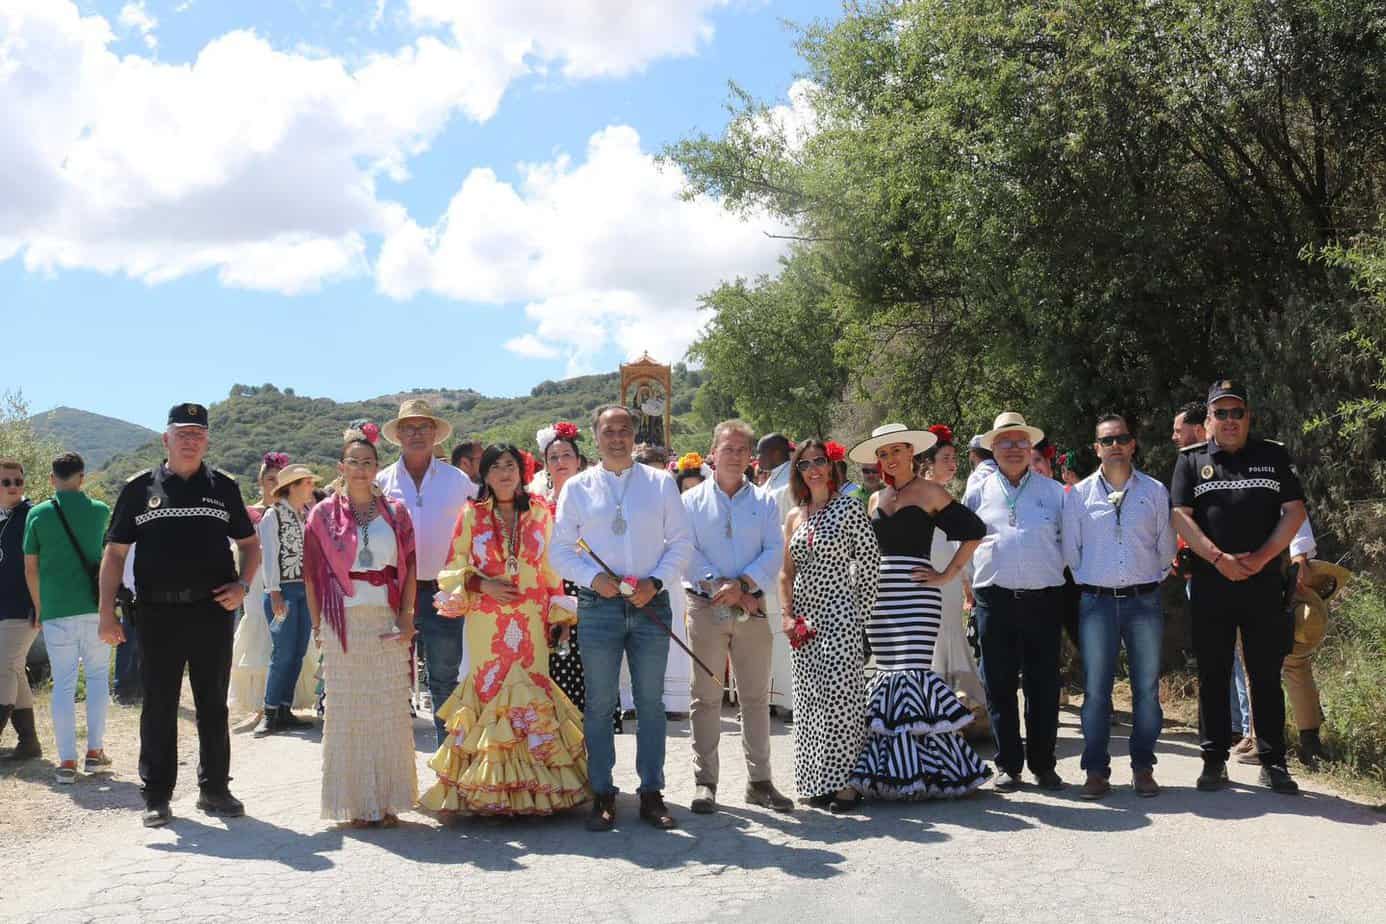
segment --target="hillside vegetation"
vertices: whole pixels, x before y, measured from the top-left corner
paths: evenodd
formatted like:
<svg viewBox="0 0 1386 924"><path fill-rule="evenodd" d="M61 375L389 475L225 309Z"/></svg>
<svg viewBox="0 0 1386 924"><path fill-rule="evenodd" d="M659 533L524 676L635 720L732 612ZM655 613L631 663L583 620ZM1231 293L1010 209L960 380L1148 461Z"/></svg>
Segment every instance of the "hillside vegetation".
<svg viewBox="0 0 1386 924"><path fill-rule="evenodd" d="M353 419L366 418L380 423L394 417L402 400L417 396L429 400L436 412L454 424L454 434L446 449L462 439L478 437L485 441L511 441L533 451L535 431L558 420L573 420L584 430L584 442L591 447L590 416L595 408L618 399L619 375L612 373L539 383L526 397L490 398L471 390L422 388L357 402L342 402L296 395L292 388L280 388L272 384L233 387L227 399L209 407L212 435L209 462L239 477L246 492L251 492L262 454L271 450L286 451L294 461L307 463L326 473L336 467L342 431ZM714 420L704 421L694 410L694 401L703 382L703 374L677 364L674 371L674 449L705 451ZM112 490L129 476L162 460L164 452L156 436L140 448L112 456L100 478ZM396 455L394 448L381 441L382 458L392 460Z"/></svg>
<svg viewBox="0 0 1386 924"><path fill-rule="evenodd" d="M158 434L147 428L122 420L68 407L59 407L49 411L33 415L29 421L34 433L82 455L91 470L102 468L110 458L118 454L132 451L157 439Z"/></svg>

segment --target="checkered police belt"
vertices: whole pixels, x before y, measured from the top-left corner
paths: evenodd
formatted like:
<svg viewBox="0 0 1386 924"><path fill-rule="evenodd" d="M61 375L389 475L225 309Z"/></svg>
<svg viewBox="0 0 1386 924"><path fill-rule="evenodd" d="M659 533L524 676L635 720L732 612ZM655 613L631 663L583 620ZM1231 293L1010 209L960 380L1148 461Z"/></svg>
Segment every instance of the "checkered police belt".
<svg viewBox="0 0 1386 924"><path fill-rule="evenodd" d="M201 517L211 517L229 523L229 515L227 511L211 507L188 507L178 508L162 508L145 511L134 518L137 526L161 518L176 517L180 518Z"/></svg>
<svg viewBox="0 0 1386 924"><path fill-rule="evenodd" d="M1280 481L1271 479L1256 478L1225 481L1212 481L1197 485L1194 490L1194 496L1199 497L1210 491L1237 490L1244 490L1260 488L1267 489L1278 493L1280 489Z"/></svg>

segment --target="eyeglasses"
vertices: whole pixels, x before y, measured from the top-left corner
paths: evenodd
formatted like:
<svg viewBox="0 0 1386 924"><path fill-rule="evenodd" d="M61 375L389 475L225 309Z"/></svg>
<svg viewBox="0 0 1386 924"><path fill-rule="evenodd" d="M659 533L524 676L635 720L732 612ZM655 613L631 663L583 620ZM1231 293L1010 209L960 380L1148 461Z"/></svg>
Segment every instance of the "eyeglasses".
<svg viewBox="0 0 1386 924"><path fill-rule="evenodd" d="M1121 434L1117 435L1110 435L1097 438L1097 442L1104 447L1110 447L1114 445L1119 445L1124 446L1133 442L1134 438L1131 434Z"/></svg>
<svg viewBox="0 0 1386 924"><path fill-rule="evenodd" d="M7 488L12 486L17 487L24 487L25 483L25 479L22 477L17 477L15 478L0 478L0 487L4 487Z"/></svg>
<svg viewBox="0 0 1386 924"><path fill-rule="evenodd" d="M999 439L994 441L993 448L1002 450L1009 449L1030 449L1033 443L1028 439L1022 438L1020 439Z"/></svg>
<svg viewBox="0 0 1386 924"><path fill-rule="evenodd" d="M435 424L431 423L409 425L407 424L400 425L398 429L401 434L406 436L425 435L435 430Z"/></svg>
<svg viewBox="0 0 1386 924"><path fill-rule="evenodd" d="M829 459L825 456L821 456L815 458L799 460L796 464L797 470L802 473L807 472L813 468L825 467L831 464Z"/></svg>
<svg viewBox="0 0 1386 924"><path fill-rule="evenodd" d="M1236 420L1242 420L1246 415L1246 408L1242 407L1236 407L1232 408L1216 409L1212 411L1214 417L1218 420L1225 420L1229 419Z"/></svg>

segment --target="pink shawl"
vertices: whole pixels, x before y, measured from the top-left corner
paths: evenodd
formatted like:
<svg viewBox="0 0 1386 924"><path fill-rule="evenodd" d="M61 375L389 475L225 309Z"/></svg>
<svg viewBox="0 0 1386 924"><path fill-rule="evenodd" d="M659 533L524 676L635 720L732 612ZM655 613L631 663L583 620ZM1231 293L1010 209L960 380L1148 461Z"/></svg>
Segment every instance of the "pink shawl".
<svg viewBox="0 0 1386 924"><path fill-rule="evenodd" d="M359 535L348 497L344 493L332 495L316 505L307 518L305 538L305 572L311 574L322 617L331 626L346 650L345 598L354 595L354 586L350 576L356 558ZM397 565L393 579L387 584L390 606L397 611L400 605L404 581L415 564L415 541L412 520L406 507L396 500L380 497L375 500L380 513L392 527L397 545Z"/></svg>

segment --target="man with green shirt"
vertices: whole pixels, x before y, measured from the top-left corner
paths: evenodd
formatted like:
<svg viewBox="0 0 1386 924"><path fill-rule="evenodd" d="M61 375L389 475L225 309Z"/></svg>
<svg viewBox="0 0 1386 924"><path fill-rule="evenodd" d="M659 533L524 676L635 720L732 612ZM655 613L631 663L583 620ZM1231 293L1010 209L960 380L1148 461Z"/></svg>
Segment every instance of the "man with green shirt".
<svg viewBox="0 0 1386 924"><path fill-rule="evenodd" d="M91 774L111 764L102 747L109 696L110 646L100 640L96 575L110 512L108 505L91 499L82 491L85 464L79 454L67 452L53 459L51 478L55 497L31 509L25 525L24 546L26 581L40 622L53 674L52 716L59 758L56 776L58 783L74 783L77 771L77 751L75 701L79 664L86 670L87 747L84 770Z"/></svg>

